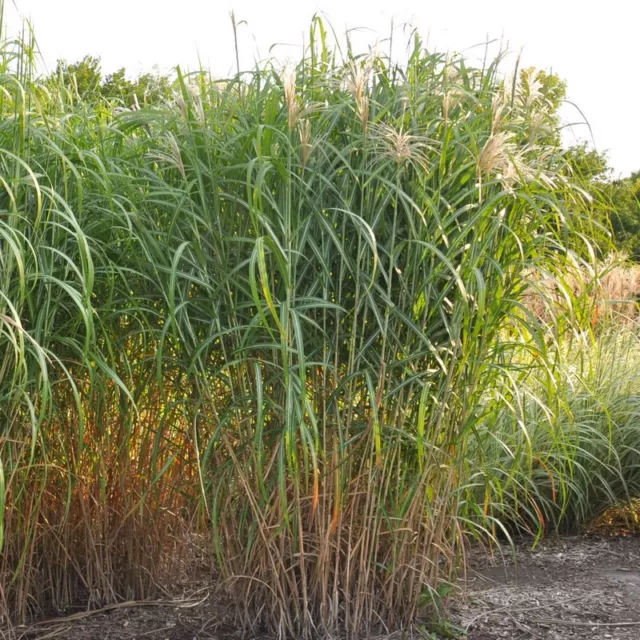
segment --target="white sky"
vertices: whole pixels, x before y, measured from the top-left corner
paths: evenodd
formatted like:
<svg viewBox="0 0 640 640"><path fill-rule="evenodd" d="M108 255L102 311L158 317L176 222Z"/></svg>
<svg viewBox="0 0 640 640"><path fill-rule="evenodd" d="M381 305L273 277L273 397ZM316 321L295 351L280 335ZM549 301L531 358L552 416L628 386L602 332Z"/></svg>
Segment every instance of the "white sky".
<svg viewBox="0 0 640 640"><path fill-rule="evenodd" d="M195 69L199 59L217 75L226 75L234 66L234 47L229 12L234 9L237 20L247 22L238 27L242 67L250 67L255 57L267 57L272 43L288 43L274 50L278 58L296 57L314 12L324 12L336 31L344 33L345 28L360 28L355 42L362 48L388 37L393 18L398 49L403 41L403 24L417 27L433 49L459 51L493 38L503 39L513 53L510 60L513 65L517 54L524 46L523 64L555 71L568 82L568 98L579 105L590 123L597 149L607 150L616 174L640 169L640 126L637 119L640 102L640 0L416 0L6 0L8 31L15 33L20 24L18 14L31 19L46 64L52 68L59 57L75 62L86 54L101 56L105 73L123 66L133 75L157 65L164 71L178 64ZM591 138L584 124L567 133L567 142ZM573 107L563 109L565 120L575 122L583 119Z"/></svg>

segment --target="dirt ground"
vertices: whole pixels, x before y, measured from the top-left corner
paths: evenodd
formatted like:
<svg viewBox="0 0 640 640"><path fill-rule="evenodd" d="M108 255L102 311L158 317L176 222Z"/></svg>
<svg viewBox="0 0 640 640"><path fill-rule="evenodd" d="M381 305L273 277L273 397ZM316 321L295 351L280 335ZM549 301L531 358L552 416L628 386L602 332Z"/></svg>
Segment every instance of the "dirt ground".
<svg viewBox="0 0 640 640"><path fill-rule="evenodd" d="M474 551L464 596L455 598L448 606L448 617L455 626L465 631L467 640L496 640L505 638L516 640L578 640L640 640L640 536L611 538L581 537L542 541L533 551L524 543L518 546L515 563L512 556L500 557Z"/></svg>
<svg viewBox="0 0 640 640"><path fill-rule="evenodd" d="M577 537L543 541L533 552L525 542L518 545L515 563L510 550L503 550L504 557L477 549L472 552L471 565L461 593L449 598L446 615L448 635L430 635L434 638L459 637L468 640L596 640L640 640L640 536L619 538ZM0 638L44 640L49 637L70 640L202 640L240 638L217 600L204 589L188 592L183 599L160 602L133 603L101 612L81 613L26 629L17 629L10 636L0 633Z"/></svg>

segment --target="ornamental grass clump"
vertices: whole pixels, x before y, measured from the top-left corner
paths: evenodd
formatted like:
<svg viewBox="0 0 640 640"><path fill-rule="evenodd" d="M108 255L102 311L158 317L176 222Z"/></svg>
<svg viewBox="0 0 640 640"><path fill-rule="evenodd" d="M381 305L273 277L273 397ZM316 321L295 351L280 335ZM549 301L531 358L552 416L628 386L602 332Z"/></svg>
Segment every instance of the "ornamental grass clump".
<svg viewBox="0 0 640 640"><path fill-rule="evenodd" d="M484 474L482 492L471 480L492 455L487 415L524 432L519 410L525 382L534 370L545 415L556 412L557 341L574 328L570 313L553 322L536 316L524 303L533 269L559 275L569 261L589 256L583 191L566 180L555 111L545 99L524 99L521 84L505 85L496 60L480 68L427 50L416 36L405 66L379 55L341 57L320 20L313 20L308 47L298 65L285 68L273 61L221 83L202 72L177 74L173 94L150 108L70 95L69 86L37 80L28 44L5 42L0 50L0 248L0 535L1 608L5 620L20 621L45 613L149 596L187 569L189 534L197 533L211 551L243 628L291 637L359 633L406 627L438 603L442 585L453 579L466 535L490 535L498 517L518 518L518 508L500 497L528 467L500 462L500 473Z"/></svg>

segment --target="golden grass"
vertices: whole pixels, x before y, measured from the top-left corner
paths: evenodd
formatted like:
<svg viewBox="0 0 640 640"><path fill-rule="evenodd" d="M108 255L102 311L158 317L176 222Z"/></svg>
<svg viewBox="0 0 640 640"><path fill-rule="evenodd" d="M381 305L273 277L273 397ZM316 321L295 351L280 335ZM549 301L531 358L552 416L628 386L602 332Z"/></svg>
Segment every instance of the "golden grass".
<svg viewBox="0 0 640 640"><path fill-rule="evenodd" d="M582 306L591 316L590 323L594 327L605 322L613 322L628 324L636 321L640 315L640 265L626 261L623 256L611 255L605 260L598 263L595 268L574 260L573 267L560 275L542 274L532 271L530 275L531 284L530 291L525 297L527 307L541 320L550 321L562 314L575 312L576 301L582 301Z"/></svg>

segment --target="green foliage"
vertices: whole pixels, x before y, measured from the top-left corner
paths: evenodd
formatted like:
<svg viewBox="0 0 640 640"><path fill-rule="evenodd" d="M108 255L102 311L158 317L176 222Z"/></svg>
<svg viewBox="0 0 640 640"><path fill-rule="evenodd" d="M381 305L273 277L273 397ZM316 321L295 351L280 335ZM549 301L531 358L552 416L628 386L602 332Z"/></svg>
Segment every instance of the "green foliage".
<svg viewBox="0 0 640 640"><path fill-rule="evenodd" d="M593 215L600 219L613 235L613 242L617 250L627 255L631 260L640 261L640 171L626 178L612 179L612 170L609 165L607 156L584 143L571 148L565 153L571 175L583 184L586 191L590 193L593 201ZM605 240L601 243L605 250L609 243Z"/></svg>
<svg viewBox="0 0 640 640"><path fill-rule="evenodd" d="M483 459L482 469L469 472L470 487L479 494L470 501L479 503L482 489L501 497L490 502L486 507L496 521L507 525L512 532L538 536L550 531L578 533L582 526L619 499L627 501L640 493L640 433L636 425L640 412L640 378L637 373L640 351L637 328L628 331L614 326L594 340L580 334L563 344L556 377L555 404L550 406L546 378L534 370L522 389L520 418L497 406L497 413L488 414L478 427L478 440L469 460ZM516 428L516 419L523 428Z"/></svg>
<svg viewBox="0 0 640 640"><path fill-rule="evenodd" d="M569 148L566 153L566 158L572 175L588 183L595 183L604 181L608 179L611 172L606 155L592 148L586 142Z"/></svg>
<svg viewBox="0 0 640 640"><path fill-rule="evenodd" d="M100 59L87 54L82 60L75 63L69 64L62 60L58 61L53 80L62 82L66 86L72 87L79 97L86 99L95 99L100 93L102 79L102 75Z"/></svg>
<svg viewBox="0 0 640 640"><path fill-rule="evenodd" d="M106 99L118 98L126 105L137 104L142 105L158 103L168 100L171 96L173 82L169 76L157 73L148 73L142 74L134 81L128 80L126 76L126 70L122 68L114 73L107 76L101 87L101 95Z"/></svg>
<svg viewBox="0 0 640 640"><path fill-rule="evenodd" d="M525 70L522 70L520 76L523 93L529 101L533 97L540 95L542 99L546 101L549 112L557 112L561 106L566 97L566 83L556 74L550 73L531 67Z"/></svg>
<svg viewBox="0 0 640 640"><path fill-rule="evenodd" d="M554 74L531 67L520 71L518 95L512 96L520 102L524 117L528 119L527 128L528 135L533 137L541 144L559 146L561 141L559 109L566 96L566 83ZM541 106L545 110L546 117L538 120Z"/></svg>
<svg viewBox="0 0 640 640"><path fill-rule="evenodd" d="M606 185L604 191L610 203L610 220L615 239L616 245L634 261L640 262L640 172L636 172L627 178L616 180Z"/></svg>
<svg viewBox="0 0 640 640"><path fill-rule="evenodd" d="M68 88L82 100L92 102L99 100L109 101L114 100L119 101L127 106L160 103L167 100L171 97L173 82L170 76L164 75L157 72L141 74L134 80L129 79L125 68L121 68L113 73L103 77L100 58L87 55L82 60L72 64L68 64L64 61L58 61L56 71L48 80L49 84L55 87L61 85Z"/></svg>

